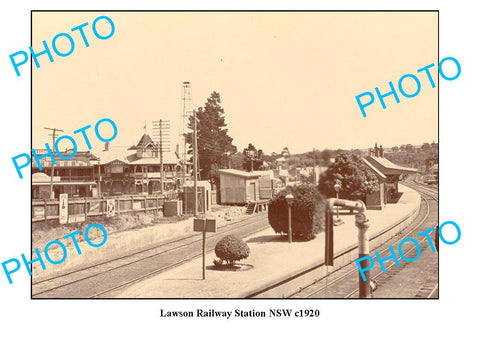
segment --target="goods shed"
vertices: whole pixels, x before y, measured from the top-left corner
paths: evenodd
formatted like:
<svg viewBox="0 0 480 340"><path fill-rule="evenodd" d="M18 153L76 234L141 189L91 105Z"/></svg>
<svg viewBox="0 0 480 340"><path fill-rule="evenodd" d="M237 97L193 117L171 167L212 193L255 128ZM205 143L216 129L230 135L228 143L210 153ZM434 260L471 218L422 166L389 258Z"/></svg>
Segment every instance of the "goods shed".
<svg viewBox="0 0 480 340"><path fill-rule="evenodd" d="M219 169L220 179L220 204L243 204L256 201L260 199L260 189L259 180L262 174L257 174L234 169Z"/></svg>

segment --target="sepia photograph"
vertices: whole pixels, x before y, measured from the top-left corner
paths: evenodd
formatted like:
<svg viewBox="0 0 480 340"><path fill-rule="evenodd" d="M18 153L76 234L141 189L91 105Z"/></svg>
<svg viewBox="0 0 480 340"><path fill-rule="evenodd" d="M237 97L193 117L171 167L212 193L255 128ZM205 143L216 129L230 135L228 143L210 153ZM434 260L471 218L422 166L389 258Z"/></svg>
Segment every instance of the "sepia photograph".
<svg viewBox="0 0 480 340"><path fill-rule="evenodd" d="M12 157L18 179L31 177L31 262L24 263L31 275L31 299L439 299L439 243L446 243L439 222L439 83L456 79L463 70L454 55L439 54L439 11L59 11L35 10L31 12L31 48L10 56L13 75L25 79L31 69L31 152ZM241 310L217 316L262 317L263 311ZM185 309L178 313L163 306L160 317L190 316ZM20 278L11 263L6 275L11 284ZM217 315L204 306L200 316ZM316 316L317 310L301 311L303 316Z"/></svg>

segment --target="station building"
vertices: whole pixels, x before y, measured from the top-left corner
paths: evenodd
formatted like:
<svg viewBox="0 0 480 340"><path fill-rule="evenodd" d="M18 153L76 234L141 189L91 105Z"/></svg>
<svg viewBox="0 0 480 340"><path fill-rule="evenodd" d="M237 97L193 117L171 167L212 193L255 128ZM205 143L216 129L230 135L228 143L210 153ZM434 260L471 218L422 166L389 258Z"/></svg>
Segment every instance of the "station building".
<svg viewBox="0 0 480 340"><path fill-rule="evenodd" d="M378 147L376 143L374 148L369 150L368 155L363 160L369 169L371 169L378 179L380 190L374 193L367 195L366 200L366 205L368 209L381 209L388 203L396 203L401 196L401 192L399 192L398 185L399 180L405 175L417 173L419 171L413 168L409 168L397 165L384 158L384 151L382 146Z"/></svg>

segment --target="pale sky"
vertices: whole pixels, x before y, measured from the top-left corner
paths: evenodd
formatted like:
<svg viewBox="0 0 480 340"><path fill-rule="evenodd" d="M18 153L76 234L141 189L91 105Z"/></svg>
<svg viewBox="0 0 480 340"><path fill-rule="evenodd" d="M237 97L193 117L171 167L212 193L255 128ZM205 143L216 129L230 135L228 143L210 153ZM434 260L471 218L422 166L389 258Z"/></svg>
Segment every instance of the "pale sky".
<svg viewBox="0 0 480 340"><path fill-rule="evenodd" d="M54 55L55 61L51 64L46 55L38 57L42 68L33 67L33 147L40 147L51 139L44 127L57 127L72 135L73 131L88 124L94 125L100 118L113 118L119 129L114 145L132 145L140 140L146 120L150 134L152 120L165 119L171 122L171 146L176 145L182 104L182 82L191 81L194 107L202 106L212 91L220 92L229 134L240 151L251 143L267 152L280 152L285 145L294 153L327 148L370 148L376 141L386 147L402 144L438 141L438 84L437 75L438 45L437 12L385 12L306 12L282 13L218 12L214 13L130 12L97 13L93 12L33 12L33 49L40 51L44 39L50 46L53 37L85 22L90 24L84 29L91 47L86 48L78 33L71 33L76 43L74 53L64 58ZM354 97L366 91L374 93L377 86L385 93L391 80L397 87L399 78L406 73L417 74L423 87L415 98L405 98L399 93L401 102L397 104L392 96L386 97L387 109L383 110L377 98L374 104L366 108L367 118L362 116ZM91 24L99 15L107 15L114 21L116 31L109 40L100 40L93 35ZM437 87L432 89L424 74L418 74L416 70L435 62L432 71ZM91 139L95 147L102 145L91 130ZM78 137L80 150L86 148ZM413 92L405 82L406 91Z"/></svg>

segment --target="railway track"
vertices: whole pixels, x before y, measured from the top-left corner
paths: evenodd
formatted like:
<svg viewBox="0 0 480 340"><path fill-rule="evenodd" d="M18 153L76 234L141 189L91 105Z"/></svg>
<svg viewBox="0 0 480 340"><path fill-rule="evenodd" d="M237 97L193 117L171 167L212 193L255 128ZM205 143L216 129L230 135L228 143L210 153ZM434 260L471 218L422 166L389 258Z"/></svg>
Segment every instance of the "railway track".
<svg viewBox="0 0 480 340"><path fill-rule="evenodd" d="M138 281L170 269L201 256L201 236L195 234L159 244L113 259L44 279L32 282L32 298L91 298L106 297L110 293ZM250 218L231 223L219 228L217 233L207 235L207 251L213 250L217 241L227 233L231 233L242 238L269 227L266 213L261 213Z"/></svg>
<svg viewBox="0 0 480 340"><path fill-rule="evenodd" d="M358 292L358 270L355 264L353 263L338 270L331 275L318 281L313 284L290 296L290 298L355 298ZM372 254L376 249L382 257L386 257L387 250L389 253L388 245L391 245L395 249L400 241L407 237L418 234L417 233L438 225L438 192L428 187L426 188L413 181L409 181L404 184L418 191L422 196L422 201L419 215L407 228L382 245L371 251ZM371 279L374 279L380 288L387 282L392 282L404 270L414 262L403 262L400 267L396 267L394 262L386 266L386 274L376 265L370 271ZM419 287L413 297L422 298L433 298L437 297L438 291L438 271L435 278L428 280ZM422 255L432 253L431 257L435 257L439 255L430 251L427 239L424 236L420 241ZM409 248L403 247L403 252L406 256L416 250L415 245ZM424 259L425 260L435 261L435 259Z"/></svg>
<svg viewBox="0 0 480 340"><path fill-rule="evenodd" d="M431 186L424 183L419 180L419 175L416 175L416 176L412 178L410 177L406 179L404 183L411 184L412 184L418 188L420 188L430 193L438 195L438 183L437 186Z"/></svg>

